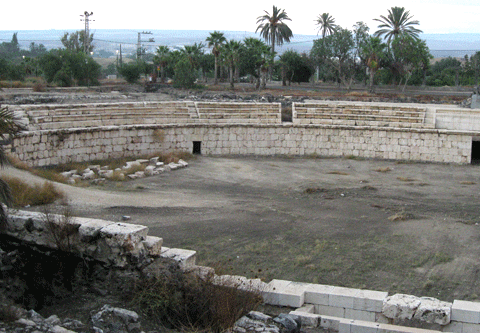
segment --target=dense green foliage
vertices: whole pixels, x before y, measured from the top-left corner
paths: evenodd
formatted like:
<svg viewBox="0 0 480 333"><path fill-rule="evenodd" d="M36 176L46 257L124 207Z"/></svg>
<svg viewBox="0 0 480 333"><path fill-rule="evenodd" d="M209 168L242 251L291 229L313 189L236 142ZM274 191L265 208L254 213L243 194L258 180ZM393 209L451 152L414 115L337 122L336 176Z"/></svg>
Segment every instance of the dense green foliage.
<svg viewBox="0 0 480 333"><path fill-rule="evenodd" d="M194 66L191 60L188 56L185 55L179 59L175 66L175 70L174 83L176 87L183 88L192 88L195 86L195 82L197 77L194 70Z"/></svg>
<svg viewBox="0 0 480 333"><path fill-rule="evenodd" d="M90 57L83 53L70 50L60 49L54 49L39 58L38 62L41 69L47 82L66 87L74 85L99 85L98 79L100 75L101 66Z"/></svg>

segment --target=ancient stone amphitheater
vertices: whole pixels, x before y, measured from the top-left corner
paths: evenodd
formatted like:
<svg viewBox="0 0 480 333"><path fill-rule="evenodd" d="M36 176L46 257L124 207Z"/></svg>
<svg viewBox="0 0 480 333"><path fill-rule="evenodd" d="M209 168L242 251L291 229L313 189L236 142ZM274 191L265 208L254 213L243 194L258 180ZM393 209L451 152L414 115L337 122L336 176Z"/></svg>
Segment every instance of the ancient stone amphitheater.
<svg viewBox="0 0 480 333"><path fill-rule="evenodd" d="M45 166L70 162L96 160L174 150L209 155L231 154L246 155L297 155L350 156L384 159L450 163L469 163L480 155L477 143L480 139L480 111L435 105L313 101L293 104L291 122L282 121L282 108L280 103L226 103L180 101L174 102L108 103L69 105L29 105L11 106L24 120L28 128L11 142L12 153L32 166ZM228 277L228 281L236 280L239 284L261 287L265 301L270 304L296 308L291 312L300 317L304 325L317 326L343 333L452 332L465 333L480 332L480 303L456 300L452 303L406 295L390 295L384 292L276 280L266 283L241 277ZM122 244L128 239L134 252L146 251L149 255L169 257L180 262L184 269L206 272L210 269L195 266L195 252L163 248L161 239L148 237L146 228L104 221L95 222L79 220L79 231L88 234L94 232L106 236L105 244L126 248ZM15 228L12 233L31 242L43 237L32 237L26 228L29 220L41 225L41 219L20 213L13 217ZM121 255L117 262L123 265L130 254L117 251ZM81 242L85 235L78 234L78 249L87 249ZM427 329L413 328L414 322ZM217 282L222 284L222 276L218 276ZM110 256L102 260L114 260Z"/></svg>
<svg viewBox="0 0 480 333"><path fill-rule="evenodd" d="M479 111L434 105L345 102L318 102L292 103L292 122L282 122L281 103L224 103L179 101L173 102L110 103L64 105L44 105L10 106L28 123L28 129L12 141L12 152L22 160L33 166L44 166L72 162L96 160L174 150L210 155L228 154L245 155L295 155L350 156L369 158L454 163L470 163L477 153L476 143L480 130Z"/></svg>

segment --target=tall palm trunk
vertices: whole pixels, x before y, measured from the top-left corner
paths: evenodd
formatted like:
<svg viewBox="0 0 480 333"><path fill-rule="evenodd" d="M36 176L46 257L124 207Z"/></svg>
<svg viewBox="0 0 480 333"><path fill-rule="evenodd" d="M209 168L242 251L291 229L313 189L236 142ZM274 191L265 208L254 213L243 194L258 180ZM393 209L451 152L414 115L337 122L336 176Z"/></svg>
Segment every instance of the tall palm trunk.
<svg viewBox="0 0 480 333"><path fill-rule="evenodd" d="M215 54L214 71L214 84L217 85L218 83L217 72L218 74L218 55Z"/></svg>

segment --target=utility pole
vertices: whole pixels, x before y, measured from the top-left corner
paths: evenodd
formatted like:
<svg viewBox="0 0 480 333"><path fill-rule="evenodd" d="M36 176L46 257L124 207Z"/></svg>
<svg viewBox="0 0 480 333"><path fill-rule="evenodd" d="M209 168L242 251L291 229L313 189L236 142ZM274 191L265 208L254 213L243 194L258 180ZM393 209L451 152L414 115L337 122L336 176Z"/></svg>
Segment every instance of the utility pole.
<svg viewBox="0 0 480 333"><path fill-rule="evenodd" d="M155 38L150 38L147 40L141 40L141 34L151 34L153 33L149 31L149 32L144 31L142 32L138 32L137 52L137 60L140 60L143 52L141 43L144 42L155 42L154 39Z"/></svg>
<svg viewBox="0 0 480 333"><path fill-rule="evenodd" d="M85 22L84 39L84 50L85 54L88 54L89 46L89 35L90 37L89 30L89 21L90 21L89 17L94 14L92 13L94 12L87 13L89 12L85 11L84 14L85 15L80 15L80 16L85 18L80 20Z"/></svg>

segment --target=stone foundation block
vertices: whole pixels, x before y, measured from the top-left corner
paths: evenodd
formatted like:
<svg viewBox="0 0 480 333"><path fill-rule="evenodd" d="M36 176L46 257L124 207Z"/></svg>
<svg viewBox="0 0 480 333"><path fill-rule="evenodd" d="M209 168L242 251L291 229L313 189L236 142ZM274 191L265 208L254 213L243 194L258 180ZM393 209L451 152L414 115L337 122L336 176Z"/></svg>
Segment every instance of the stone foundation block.
<svg viewBox="0 0 480 333"><path fill-rule="evenodd" d="M145 241L142 242L149 255L154 256L160 256L163 242L163 239L159 237L151 236L147 236Z"/></svg>
<svg viewBox="0 0 480 333"><path fill-rule="evenodd" d="M334 287L334 286L325 285L317 284L311 284L305 291L305 302L308 303L319 305L328 305L329 303L329 296L332 291L333 291Z"/></svg>
<svg viewBox="0 0 480 333"><path fill-rule="evenodd" d="M302 325L302 327L318 327L321 316L317 314L314 314L296 310L292 311L288 314L297 316L300 320Z"/></svg>
<svg viewBox="0 0 480 333"><path fill-rule="evenodd" d="M268 304L274 305L295 307L296 308L301 307L304 303L304 297L305 291L310 284L294 282L282 280L278 280L274 279L268 284L266 289L263 294L264 301Z"/></svg>
<svg viewBox="0 0 480 333"><path fill-rule="evenodd" d="M347 318L357 320L367 321L371 322L375 322L375 312L358 310L350 309L346 308L345 311L345 318Z"/></svg>
<svg viewBox="0 0 480 333"><path fill-rule="evenodd" d="M354 299L359 292L359 290L350 288L338 287L334 287L334 289L330 292L329 297L329 306L336 307L340 307L353 309Z"/></svg>
<svg viewBox="0 0 480 333"><path fill-rule="evenodd" d="M319 314L322 316L326 315L327 316L342 318L345 318L345 308L341 307L336 307L321 305L315 305L315 313Z"/></svg>
<svg viewBox="0 0 480 333"><path fill-rule="evenodd" d="M170 248L164 248L163 246L160 256L164 258L172 259L178 262L181 269L191 268L191 267L195 266L196 258L196 251L182 249Z"/></svg>
<svg viewBox="0 0 480 333"><path fill-rule="evenodd" d="M314 314L315 312L315 306L312 304L305 304L301 307L296 309L295 311L306 312L306 313L310 313Z"/></svg>
<svg viewBox="0 0 480 333"><path fill-rule="evenodd" d="M119 247L127 251L132 252L139 248L139 244L146 239L148 232L148 227L140 225L131 224L127 223L115 223L107 225L100 230L101 237L105 239L106 243L111 247Z"/></svg>
<svg viewBox="0 0 480 333"><path fill-rule="evenodd" d="M320 327L334 331L339 331L340 318L333 316L321 315L320 322Z"/></svg>
<svg viewBox="0 0 480 333"><path fill-rule="evenodd" d="M480 323L480 303L467 301L458 300L454 300L452 307L451 320L456 321L467 323L478 324Z"/></svg>
<svg viewBox="0 0 480 333"><path fill-rule="evenodd" d="M382 312L383 304L384 300L388 297L388 292L384 292L367 290L360 290L355 296L353 303L353 309L358 310L378 312Z"/></svg>

